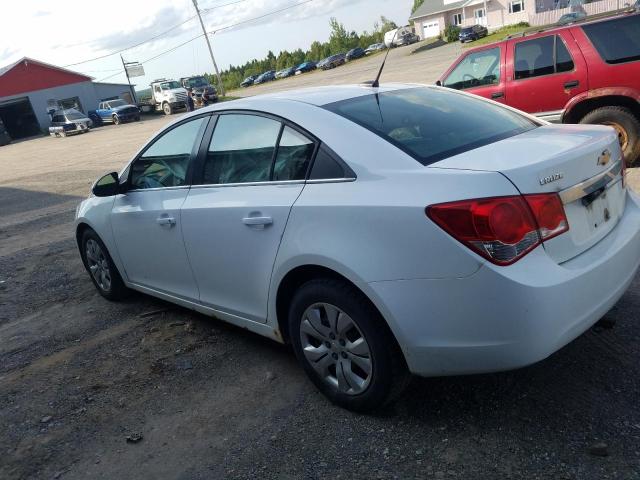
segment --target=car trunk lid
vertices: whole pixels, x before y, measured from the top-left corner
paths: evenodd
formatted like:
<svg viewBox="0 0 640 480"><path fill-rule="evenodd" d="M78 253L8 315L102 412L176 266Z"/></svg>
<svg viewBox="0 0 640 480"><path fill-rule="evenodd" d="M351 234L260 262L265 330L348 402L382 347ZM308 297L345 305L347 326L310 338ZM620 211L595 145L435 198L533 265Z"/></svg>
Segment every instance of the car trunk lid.
<svg viewBox="0 0 640 480"><path fill-rule="evenodd" d="M544 247L552 258L560 263L575 257L597 243L615 227L624 210L626 196L622 183L622 156L616 133L609 127L573 125L546 125L521 134L432 164L429 168L444 168L499 172L509 179L522 194L530 194L554 192L559 194L563 203L569 226L569 231L544 243Z"/></svg>

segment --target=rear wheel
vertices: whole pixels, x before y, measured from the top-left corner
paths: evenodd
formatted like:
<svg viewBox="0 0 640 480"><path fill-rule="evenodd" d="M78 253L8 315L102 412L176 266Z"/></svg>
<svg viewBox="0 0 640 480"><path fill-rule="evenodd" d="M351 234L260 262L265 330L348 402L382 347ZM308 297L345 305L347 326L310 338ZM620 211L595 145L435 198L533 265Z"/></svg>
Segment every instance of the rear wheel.
<svg viewBox="0 0 640 480"><path fill-rule="evenodd" d="M402 392L410 377L400 350L382 317L361 292L347 282L333 279L316 279L308 282L301 286L294 296L289 313L289 331L296 356L309 377L319 390L333 402L347 409L364 412L371 411L390 403Z"/></svg>
<svg viewBox="0 0 640 480"><path fill-rule="evenodd" d="M125 298L129 292L123 281L104 244L95 232L90 229L86 229L82 236L81 245L81 253L83 262L98 292L104 297L109 300L116 301Z"/></svg>
<svg viewBox="0 0 640 480"><path fill-rule="evenodd" d="M165 115L170 115L174 112L172 112L172 107L169 103L165 102L163 105L163 111Z"/></svg>
<svg viewBox="0 0 640 480"><path fill-rule="evenodd" d="M608 106L596 109L586 115L581 119L580 123L585 124L601 124L611 126L616 130L618 137L626 162L627 166L633 166L637 165L640 158L640 121L629 108L614 106Z"/></svg>

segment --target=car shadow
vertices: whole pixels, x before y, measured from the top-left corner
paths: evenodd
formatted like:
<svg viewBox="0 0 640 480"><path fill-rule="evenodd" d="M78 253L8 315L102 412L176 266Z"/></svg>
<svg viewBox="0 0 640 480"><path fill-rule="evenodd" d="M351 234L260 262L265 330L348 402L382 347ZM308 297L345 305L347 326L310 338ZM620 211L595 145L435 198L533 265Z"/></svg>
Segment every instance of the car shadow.
<svg viewBox="0 0 640 480"><path fill-rule="evenodd" d="M417 48L412 51L411 50L411 54L415 54L434 49L448 44L447 43L446 41L440 39Z"/></svg>

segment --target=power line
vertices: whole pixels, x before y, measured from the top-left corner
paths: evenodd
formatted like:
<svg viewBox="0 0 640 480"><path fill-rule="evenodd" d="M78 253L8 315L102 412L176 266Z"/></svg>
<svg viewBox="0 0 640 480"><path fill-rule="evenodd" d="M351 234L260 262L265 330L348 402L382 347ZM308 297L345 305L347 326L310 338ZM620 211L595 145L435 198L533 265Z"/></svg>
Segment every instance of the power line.
<svg viewBox="0 0 640 480"><path fill-rule="evenodd" d="M316 0L304 0L304 1L258 16L229 25L207 32L207 34L212 34L257 20L303 5L314 1ZM200 34L180 44L175 46L139 63L143 64L148 63L158 58L174 51L181 47L190 43L204 36L204 34ZM97 81L100 82L116 76L125 71L121 69L118 73L111 75L100 80Z"/></svg>
<svg viewBox="0 0 640 480"><path fill-rule="evenodd" d="M198 17L195 15L180 23L148 39L123 49L106 54L86 60L62 66L65 68L95 61L127 51L153 41L173 31L194 19ZM220 8L245 2L250 0L235 0L235 1L210 7L201 11L201 13L206 13ZM78 44L65 48L70 48L76 46L85 45L86 43Z"/></svg>

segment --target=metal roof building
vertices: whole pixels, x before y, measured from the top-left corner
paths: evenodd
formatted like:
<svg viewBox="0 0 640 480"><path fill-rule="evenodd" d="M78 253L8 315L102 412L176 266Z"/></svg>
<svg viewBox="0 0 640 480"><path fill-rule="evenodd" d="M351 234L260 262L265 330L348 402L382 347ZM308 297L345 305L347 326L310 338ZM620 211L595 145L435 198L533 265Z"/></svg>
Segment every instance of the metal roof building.
<svg viewBox="0 0 640 480"><path fill-rule="evenodd" d="M91 77L26 57L14 63L0 69L0 120L11 139L18 139L40 134L48 129L50 122L49 112L54 104L66 108L75 108L85 113L96 108L100 101L121 97L131 103L131 96L129 84L95 83Z"/></svg>

